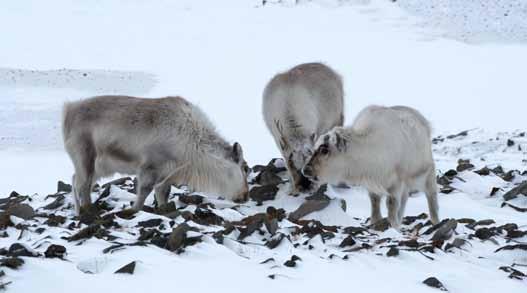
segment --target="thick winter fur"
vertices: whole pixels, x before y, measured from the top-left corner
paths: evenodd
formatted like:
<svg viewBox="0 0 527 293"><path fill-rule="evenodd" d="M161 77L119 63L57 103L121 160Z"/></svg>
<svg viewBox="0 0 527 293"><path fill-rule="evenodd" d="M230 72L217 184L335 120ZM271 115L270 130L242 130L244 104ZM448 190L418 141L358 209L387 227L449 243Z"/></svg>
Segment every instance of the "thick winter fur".
<svg viewBox="0 0 527 293"><path fill-rule="evenodd" d="M158 204L166 203L171 184L185 184L194 190L226 196L233 200L245 200L247 195L246 166L240 145L236 143L232 146L223 139L203 112L197 107L180 97L170 97L154 99L147 99L123 96L100 96L65 104L63 115L63 136L65 148L73 162L75 170L74 180L74 189L77 211L91 205L90 195L93 183L99 178L116 173L137 174L138 178L137 199L133 207L138 210L143 207L145 200L154 187Z"/></svg>
<svg viewBox="0 0 527 293"><path fill-rule="evenodd" d="M382 219L380 208L380 196L387 195L388 220L393 227L398 227L401 222L409 193L422 191L426 193L432 223L438 223L438 213L437 190L435 175L435 167L431 147L431 130L428 122L419 112L409 107L398 106L392 107L370 106L361 111L351 127L344 128L337 127L319 138L315 146L315 153L303 170L305 175L321 181L333 183L344 182L351 185L363 185L369 192L372 205L371 223L374 223Z"/></svg>
<svg viewBox="0 0 527 293"><path fill-rule="evenodd" d="M299 65L283 73L278 74L272 78L265 88L263 95L263 114L265 122L283 156L286 161L292 182L292 193L298 192L303 184L302 175L300 171L311 155L317 137L335 127L343 125L343 86L340 76L326 65L319 63L309 63Z"/></svg>

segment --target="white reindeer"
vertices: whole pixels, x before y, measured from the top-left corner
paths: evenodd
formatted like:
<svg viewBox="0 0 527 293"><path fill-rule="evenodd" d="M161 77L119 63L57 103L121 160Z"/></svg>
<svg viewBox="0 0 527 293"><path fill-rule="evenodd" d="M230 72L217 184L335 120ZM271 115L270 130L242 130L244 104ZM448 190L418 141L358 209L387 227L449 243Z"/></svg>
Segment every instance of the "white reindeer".
<svg viewBox="0 0 527 293"><path fill-rule="evenodd" d="M309 187L310 181L303 176L300 171L311 155L317 137L336 126L341 126L344 120L343 109L343 88L340 76L326 65L319 63L309 63L299 65L283 73L278 74L272 78L265 88L263 95L263 114L265 122L284 158L291 178L291 193L293 194Z"/></svg>
<svg viewBox="0 0 527 293"><path fill-rule="evenodd" d="M430 216L432 223L438 223L438 212L437 191L434 162L431 147L431 131L428 121L417 111L408 107L398 106L392 107L370 106L361 111L351 127L337 127L320 137L316 144L316 151L303 170L304 175L316 181L335 183L343 182L352 185L362 185L369 191L372 206L371 223L376 223L382 219L380 208L380 197L387 194L388 219L392 227L397 228L401 223L409 193L422 191L426 193Z"/></svg>
<svg viewBox="0 0 527 293"><path fill-rule="evenodd" d="M210 121L199 108L180 97L171 97L150 99L122 96L100 96L65 104L63 114L63 136L65 148L73 163L75 170L73 183L77 214L91 207L90 195L93 183L99 178L116 173L137 174L138 178L137 198L132 209L141 210L146 198L154 188L157 202L161 205L167 202L171 184L187 184L191 189L216 194L224 195L233 200L239 201L247 199L248 188L246 178L248 169L243 154L241 146L237 143L231 146L219 135Z"/></svg>

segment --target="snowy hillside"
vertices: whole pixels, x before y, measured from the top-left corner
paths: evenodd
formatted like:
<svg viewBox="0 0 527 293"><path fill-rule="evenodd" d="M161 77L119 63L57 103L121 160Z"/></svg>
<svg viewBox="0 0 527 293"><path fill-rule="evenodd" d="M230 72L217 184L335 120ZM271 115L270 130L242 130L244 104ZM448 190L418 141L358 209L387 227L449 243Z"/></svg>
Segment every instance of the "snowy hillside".
<svg viewBox="0 0 527 293"><path fill-rule="evenodd" d="M231 292L304 291L435 292L422 281L435 276L449 292L524 292L527 287L527 187L527 141L524 115L527 104L526 70L527 66L527 8L524 1L509 0L469 1L434 0L266 1L163 0L57 1L17 0L0 3L0 221L0 284L12 292L91 292L116 290L130 292L181 290ZM346 95L346 124L367 104L406 105L419 109L434 124L434 152L441 192L439 202L442 225L433 227L428 222L425 196L419 194L409 200L405 223L400 231L390 229L380 232L368 226L370 204L366 192L357 186L351 189L330 188L307 201L308 194L290 197L279 160L268 163L279 154L262 120L261 95L266 82L275 74L297 64L311 61L323 61L342 74ZM250 166L256 166L249 179L253 188L263 185L260 172L271 172L275 181L271 194L258 194L256 188L249 202L239 205L204 194L194 195L173 187L170 206L153 210L153 195L146 202L150 208L133 216L121 212L134 200L132 179L102 186L121 175L101 181L92 195L103 212L101 221L88 226L75 219L68 187L74 169L63 149L60 128L60 115L63 102L101 94L123 94L150 97L181 95L204 109L227 139L240 142ZM295 211L304 203L322 209L299 218ZM134 275L113 273L133 261ZM57 191L57 180L67 183Z"/></svg>

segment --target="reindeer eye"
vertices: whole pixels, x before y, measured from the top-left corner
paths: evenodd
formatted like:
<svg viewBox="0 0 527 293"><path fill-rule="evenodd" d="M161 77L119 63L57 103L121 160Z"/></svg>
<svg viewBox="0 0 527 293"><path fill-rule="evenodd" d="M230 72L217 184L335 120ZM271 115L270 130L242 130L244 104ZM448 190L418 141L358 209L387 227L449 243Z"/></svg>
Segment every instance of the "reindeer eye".
<svg viewBox="0 0 527 293"><path fill-rule="evenodd" d="M322 155L326 155L329 154L329 148L327 144L324 144L319 147L319 151Z"/></svg>

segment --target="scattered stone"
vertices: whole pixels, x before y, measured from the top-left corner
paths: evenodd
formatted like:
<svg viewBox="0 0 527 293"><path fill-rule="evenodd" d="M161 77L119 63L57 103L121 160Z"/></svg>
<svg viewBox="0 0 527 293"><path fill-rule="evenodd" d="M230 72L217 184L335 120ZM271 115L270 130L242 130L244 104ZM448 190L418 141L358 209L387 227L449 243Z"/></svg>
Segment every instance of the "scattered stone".
<svg viewBox="0 0 527 293"><path fill-rule="evenodd" d="M522 280L525 278L527 278L527 274L524 273L511 267L507 267L503 266L499 268L499 269L505 272L510 273L509 278L511 279Z"/></svg>
<svg viewBox="0 0 527 293"><path fill-rule="evenodd" d="M519 172L515 170L511 170L500 176L504 181L508 182L512 182L516 175L516 173L520 173Z"/></svg>
<svg viewBox="0 0 527 293"><path fill-rule="evenodd" d="M512 139L508 139L507 142L507 147L511 147L515 145L515 143Z"/></svg>
<svg viewBox="0 0 527 293"><path fill-rule="evenodd" d="M66 218L63 216L51 214L47 216L49 217L48 218L44 224L45 224L51 227L57 227L65 223L66 222Z"/></svg>
<svg viewBox="0 0 527 293"><path fill-rule="evenodd" d="M68 193L72 192L72 185L64 183L65 182L59 181L58 180L57 187L57 193Z"/></svg>
<svg viewBox="0 0 527 293"><path fill-rule="evenodd" d="M399 249L395 247L391 247L388 251L386 255L389 257L394 257L399 255Z"/></svg>
<svg viewBox="0 0 527 293"><path fill-rule="evenodd" d="M266 242L265 246L269 248L269 249L273 249L279 246L279 245L285 237L285 235L281 233L278 234L278 235L272 238L268 241Z"/></svg>
<svg viewBox="0 0 527 293"><path fill-rule="evenodd" d="M506 206L510 207L515 210L519 212L527 212L527 208L522 208L518 207L506 202L503 202L501 206L502 208Z"/></svg>
<svg viewBox="0 0 527 293"><path fill-rule="evenodd" d="M475 166L472 164L471 164L469 160L465 160L462 159L458 160L458 166L456 167L456 171L458 172L462 172L464 171L473 169Z"/></svg>
<svg viewBox="0 0 527 293"><path fill-rule="evenodd" d="M158 218L154 218L156 219L145 220L147 221L142 221L138 222L137 226L140 227L146 228L157 227L163 222L163 220Z"/></svg>
<svg viewBox="0 0 527 293"><path fill-rule="evenodd" d="M283 182L282 177L278 176L276 172L274 172L276 169L273 164L273 168L266 168L257 175L254 179L254 183L264 186L267 185L273 185L275 186L280 184Z"/></svg>
<svg viewBox="0 0 527 293"><path fill-rule="evenodd" d="M303 217L313 212L321 210L329 206L330 202L329 200L306 200L306 201L302 203L300 207L291 213L289 215L288 219L293 222L297 221Z"/></svg>
<svg viewBox="0 0 527 293"><path fill-rule="evenodd" d="M62 207L65 201L65 196L63 195L58 195L55 199L54 201L47 205L42 208L44 209L49 210L53 210Z"/></svg>
<svg viewBox="0 0 527 293"><path fill-rule="evenodd" d="M297 263L297 261L298 261L302 260L298 257L299 256L293 255L290 260L287 261L283 264L287 267L296 267Z"/></svg>
<svg viewBox="0 0 527 293"><path fill-rule="evenodd" d="M490 195L491 197L496 195L498 191L499 192L501 189L498 187L493 187L490 193Z"/></svg>
<svg viewBox="0 0 527 293"><path fill-rule="evenodd" d="M249 197L260 205L261 205L263 201L272 200L274 200L277 192L278 192L279 188L277 186L273 185L266 185L264 186L256 186L251 189L249 193Z"/></svg>
<svg viewBox="0 0 527 293"><path fill-rule="evenodd" d="M102 189L104 189L111 186L112 185L120 186L125 185L126 182L128 181L132 181L132 178L130 177L122 177L124 178L119 178L106 183L101 186Z"/></svg>
<svg viewBox="0 0 527 293"><path fill-rule="evenodd" d="M458 223L463 224L472 224L476 222L476 220L468 218L459 218L461 219L457 219Z"/></svg>
<svg viewBox="0 0 527 293"><path fill-rule="evenodd" d="M468 225L465 226L470 229L474 229L477 226L488 226L496 223L495 222L495 221L491 219L485 219L487 220L482 220L468 224Z"/></svg>
<svg viewBox="0 0 527 293"><path fill-rule="evenodd" d="M451 179L456 176L458 175L458 171L451 169L444 173L444 176L449 177Z"/></svg>
<svg viewBox="0 0 527 293"><path fill-rule="evenodd" d="M174 228L170 235L166 244L166 248L171 251L178 253L181 253L183 250L183 248L194 244L201 241L202 236L188 237L187 233L191 231L196 232L198 231L194 228L191 228L188 224L183 223Z"/></svg>
<svg viewBox="0 0 527 293"><path fill-rule="evenodd" d="M177 209L175 202L171 201L166 204L159 206L156 208L155 213L166 216L173 219L177 218L180 214L180 213Z"/></svg>
<svg viewBox="0 0 527 293"><path fill-rule="evenodd" d="M52 245L49 246L45 252L45 257L48 258L58 258L63 259L66 253L66 249L64 246L52 244Z"/></svg>
<svg viewBox="0 0 527 293"><path fill-rule="evenodd" d="M183 194L178 196L179 201L180 201L188 205L199 205L203 203L204 199L204 197L196 194L188 195Z"/></svg>
<svg viewBox="0 0 527 293"><path fill-rule="evenodd" d="M417 239L409 239L411 240L400 241L398 242L398 246L404 246L412 248L417 248L422 245L422 244L417 241Z"/></svg>
<svg viewBox="0 0 527 293"><path fill-rule="evenodd" d="M10 247L7 253L7 256L12 257L22 257L20 256L27 257L38 257L39 255L40 254L31 251L23 245L19 243L15 243L10 246Z"/></svg>
<svg viewBox="0 0 527 293"><path fill-rule="evenodd" d="M409 225L414 223L415 221L420 220L424 220L428 218L428 215L425 213L421 213L420 215L416 216L407 216L403 218L403 224L405 225Z"/></svg>
<svg viewBox="0 0 527 293"><path fill-rule="evenodd" d="M114 214L116 215L116 216L122 219L129 220L134 219L137 212L138 211L131 209L125 209L120 211Z"/></svg>
<svg viewBox="0 0 527 293"><path fill-rule="evenodd" d="M451 243L447 243L445 247L445 251L448 251L452 249L452 248L456 248L460 249L469 242L468 241L461 238L457 238Z"/></svg>
<svg viewBox="0 0 527 293"><path fill-rule="evenodd" d="M223 218L217 215L212 211L208 209L200 207L197 207L194 213L193 221L199 224L204 225L214 225L218 226L222 224L225 220Z"/></svg>
<svg viewBox="0 0 527 293"><path fill-rule="evenodd" d="M484 227L476 230L475 235L476 237L482 240L486 240L491 238L495 234L488 228Z"/></svg>
<svg viewBox="0 0 527 293"><path fill-rule="evenodd" d="M424 284L430 287L436 288L441 290L442 291L448 291L445 287L438 279L434 277L430 277L423 281Z"/></svg>
<svg viewBox="0 0 527 293"><path fill-rule="evenodd" d="M4 258L0 260L0 267L4 266L12 269L17 269L24 264L24 260L18 257L7 257L9 258Z"/></svg>
<svg viewBox="0 0 527 293"><path fill-rule="evenodd" d="M468 135L468 131L463 131L457 134L447 136L447 139L452 139L460 137L464 137Z"/></svg>
<svg viewBox="0 0 527 293"><path fill-rule="evenodd" d="M135 269L136 265L136 262L134 261L124 266L115 272L115 274L124 274L122 273L130 274L134 274Z"/></svg>
<svg viewBox="0 0 527 293"><path fill-rule="evenodd" d="M437 228L437 230L431 239L433 241L445 241L451 238L457 226L457 221L454 219L448 219L444 224Z"/></svg>
<svg viewBox="0 0 527 293"><path fill-rule="evenodd" d="M486 166L481 169L473 172L475 172L475 173L481 176L486 176L490 175L490 171L492 171L487 167Z"/></svg>
<svg viewBox="0 0 527 293"><path fill-rule="evenodd" d="M498 175L500 175L504 174L504 171L502 167L500 166L498 166L490 170L495 174Z"/></svg>
<svg viewBox="0 0 527 293"><path fill-rule="evenodd" d="M271 220L268 216L264 221L265 226L268 232L272 235L274 235L277 231L279 228L278 221L279 220L275 218L271 218Z"/></svg>
<svg viewBox="0 0 527 293"><path fill-rule="evenodd" d="M495 253L502 251L515 250L520 249L518 250L523 250L527 251L527 244L518 244L514 245L510 245L504 246L496 250Z"/></svg>
<svg viewBox="0 0 527 293"><path fill-rule="evenodd" d="M70 242L72 241L76 241L86 239L88 239L92 237L101 238L108 236L108 231L104 230L99 224L93 224L81 230L74 235L64 238Z"/></svg>
<svg viewBox="0 0 527 293"><path fill-rule="evenodd" d="M8 213L13 216L27 220L31 219L35 216L35 212L33 208L30 205L26 204L16 204L11 206L7 209L7 213Z"/></svg>
<svg viewBox="0 0 527 293"><path fill-rule="evenodd" d="M353 246L357 243L356 242L351 235L349 235L340 243L339 247L342 248L349 246Z"/></svg>
<svg viewBox="0 0 527 293"><path fill-rule="evenodd" d="M369 233L367 229L363 227L357 227L351 226L344 228L344 234L349 234L353 236L361 235L367 233Z"/></svg>

